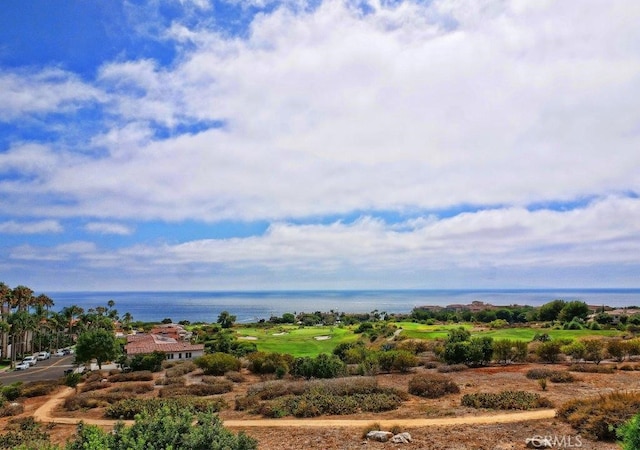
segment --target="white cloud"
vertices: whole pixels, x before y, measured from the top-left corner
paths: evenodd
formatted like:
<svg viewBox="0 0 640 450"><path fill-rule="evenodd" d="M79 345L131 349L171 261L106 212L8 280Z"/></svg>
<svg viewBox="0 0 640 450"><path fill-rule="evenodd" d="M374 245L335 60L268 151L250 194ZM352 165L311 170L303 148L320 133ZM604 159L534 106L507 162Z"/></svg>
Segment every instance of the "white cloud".
<svg viewBox="0 0 640 450"><path fill-rule="evenodd" d="M37 234L60 233L64 230L61 224L55 220L46 220L27 222L19 222L11 219L10 221L0 222L0 233L11 234Z"/></svg>
<svg viewBox="0 0 640 450"><path fill-rule="evenodd" d="M64 165L60 160L51 173L41 174L31 189L61 193L78 203L41 207L50 213L174 220L198 218L202 220L280 218L372 209L441 208L462 204L526 204L539 201L566 200L640 190L640 177L637 173L640 111L633 99L639 97L640 54L634 46L640 32L629 16L640 18L640 12L629 1L606 6L574 8L565 3L490 2L407 2L391 7L373 3L374 11L366 16L341 1L328 0L312 11L295 13L283 7L255 17L248 40L173 25L172 31L196 45L172 66L162 67L152 60L112 62L100 69L99 85L110 93L109 109L121 119L107 134L92 137L92 145L106 147L109 156L97 160L89 157ZM200 121L225 120L224 129L154 139L153 122L172 127Z"/></svg>
<svg viewBox="0 0 640 450"><path fill-rule="evenodd" d="M125 235L129 235L133 233L133 229L125 225L116 223L96 222L91 222L85 225L85 229L91 233L106 234Z"/></svg>
<svg viewBox="0 0 640 450"><path fill-rule="evenodd" d="M43 114L55 112L68 112L88 103L100 101L103 97L102 93L97 89L83 82L74 74L54 68L36 72L23 71L16 73L0 73L0 90L3 94L3 99L0 103L0 120L14 120L29 114Z"/></svg>

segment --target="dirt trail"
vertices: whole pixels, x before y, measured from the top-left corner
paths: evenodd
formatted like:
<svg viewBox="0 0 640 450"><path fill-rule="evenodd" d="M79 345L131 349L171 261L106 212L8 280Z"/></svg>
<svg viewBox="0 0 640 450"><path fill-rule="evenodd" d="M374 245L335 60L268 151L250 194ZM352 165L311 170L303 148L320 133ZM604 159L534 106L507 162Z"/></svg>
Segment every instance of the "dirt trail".
<svg viewBox="0 0 640 450"><path fill-rule="evenodd" d="M364 419L258 419L236 420L224 420L224 426L231 428L253 428L257 427L272 428L291 427L302 428L362 428L371 423L376 422L383 426L396 425L409 428L435 426L446 426L476 424L487 424L508 423L535 420L550 419L555 418L555 410L551 409L508 413L504 413L458 417L403 419L380 419L376 418ZM34 412L33 416L37 421L64 424L76 424L82 421L87 424L111 427L115 424L116 420L96 419L85 419L66 417L54 417L50 414L59 405L63 403L66 396L73 392L73 388L64 388L55 394ZM134 421L123 421L127 424L132 424Z"/></svg>

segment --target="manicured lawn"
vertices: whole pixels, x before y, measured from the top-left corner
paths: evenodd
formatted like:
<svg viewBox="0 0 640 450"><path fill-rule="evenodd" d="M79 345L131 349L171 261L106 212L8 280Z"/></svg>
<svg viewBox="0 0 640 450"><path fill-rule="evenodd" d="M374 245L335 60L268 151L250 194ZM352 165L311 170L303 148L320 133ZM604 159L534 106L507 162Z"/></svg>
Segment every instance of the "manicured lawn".
<svg viewBox="0 0 640 450"><path fill-rule="evenodd" d="M446 337L449 331L449 330L461 327L471 330L472 326L469 324L446 324L428 325L411 322L397 322L396 325L403 329L402 336L407 336L408 338L419 339L432 339Z"/></svg>
<svg viewBox="0 0 640 450"><path fill-rule="evenodd" d="M531 341L536 333L542 334L546 333L553 339L576 339L591 336L616 336L622 333L616 330L558 330L546 328L509 328L494 330L473 330L473 326L469 324L428 325L410 322L398 322L397 325L403 328L402 335L411 338L429 339L440 338L446 338L449 330L455 328L462 326L470 331L473 336L489 336L495 339L509 339L516 340Z"/></svg>
<svg viewBox="0 0 640 450"><path fill-rule="evenodd" d="M257 338L249 342L255 342L259 351L286 353L296 356L315 356L321 353L331 353L340 342L351 342L357 340L360 336L354 334L350 328L343 328L323 326L317 326L300 328L296 326L279 326L271 328L235 328L238 337L247 336ZM320 340L315 338L328 335L329 339Z"/></svg>

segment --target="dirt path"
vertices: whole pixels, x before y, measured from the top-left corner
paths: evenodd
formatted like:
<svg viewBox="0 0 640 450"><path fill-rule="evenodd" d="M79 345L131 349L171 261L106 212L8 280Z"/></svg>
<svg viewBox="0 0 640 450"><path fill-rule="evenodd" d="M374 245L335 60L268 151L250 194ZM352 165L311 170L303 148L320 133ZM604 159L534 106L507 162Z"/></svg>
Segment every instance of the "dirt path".
<svg viewBox="0 0 640 450"><path fill-rule="evenodd" d="M508 423L535 420L550 419L555 418L555 410L551 409L538 410L509 413L504 413L458 417L403 419L381 419L376 418L366 419L258 419L236 420L224 420L224 426L231 428L252 428L259 427L272 428L291 427L302 428L362 428L375 421L382 426L389 426L396 425L409 428L436 426L444 426L478 424L487 424ZM65 424L76 424L82 421L87 424L97 425L107 427L113 427L115 420L97 419L85 419L66 417L53 417L51 413L58 406L64 402L65 397L74 391L72 388L64 388L55 394L45 403L36 410L33 414L34 419L43 422ZM132 424L134 421L123 421L127 424Z"/></svg>

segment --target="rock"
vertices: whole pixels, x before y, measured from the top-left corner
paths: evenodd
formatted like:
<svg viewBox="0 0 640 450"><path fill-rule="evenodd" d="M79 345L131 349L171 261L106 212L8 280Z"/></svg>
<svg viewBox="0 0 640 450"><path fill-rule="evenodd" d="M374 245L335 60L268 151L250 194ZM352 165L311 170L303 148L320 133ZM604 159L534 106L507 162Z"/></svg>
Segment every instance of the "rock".
<svg viewBox="0 0 640 450"><path fill-rule="evenodd" d="M390 432L387 431L373 430L368 432L366 436L368 438L366 439L371 439L380 442L386 442L394 435Z"/></svg>
<svg viewBox="0 0 640 450"><path fill-rule="evenodd" d="M390 439L390 442L395 443L408 443L412 442L412 438L409 432L404 432L402 433L397 434Z"/></svg>

